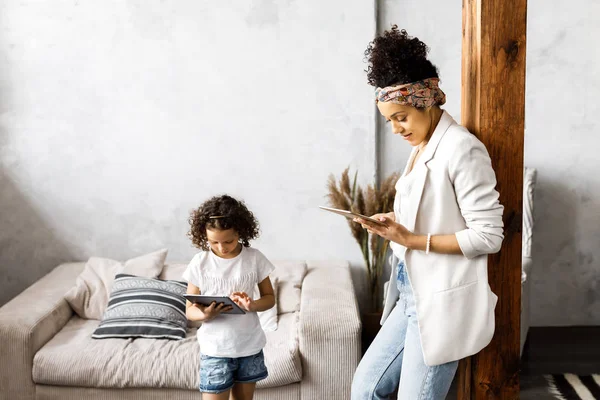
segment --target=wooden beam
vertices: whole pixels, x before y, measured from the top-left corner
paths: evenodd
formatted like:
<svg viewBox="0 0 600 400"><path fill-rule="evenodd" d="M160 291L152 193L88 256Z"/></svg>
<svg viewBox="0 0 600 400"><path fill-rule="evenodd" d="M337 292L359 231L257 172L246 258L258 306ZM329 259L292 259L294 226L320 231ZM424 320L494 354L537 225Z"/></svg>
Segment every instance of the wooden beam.
<svg viewBox="0 0 600 400"><path fill-rule="evenodd" d="M489 274L491 289L500 297L496 309L496 331L491 344L475 356L461 361L458 373L458 396L459 400L484 399L518 399L519 395L521 272L522 200L525 98L526 0L463 0L462 96L461 123L480 138L489 151L498 181L497 189L500 193L500 201L504 206L505 239L500 252L489 257Z"/></svg>

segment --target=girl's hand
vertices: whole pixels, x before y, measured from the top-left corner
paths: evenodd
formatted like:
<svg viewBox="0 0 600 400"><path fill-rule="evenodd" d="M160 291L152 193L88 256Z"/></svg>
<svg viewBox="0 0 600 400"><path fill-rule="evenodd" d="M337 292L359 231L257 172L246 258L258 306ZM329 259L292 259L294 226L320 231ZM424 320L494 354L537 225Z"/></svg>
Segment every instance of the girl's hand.
<svg viewBox="0 0 600 400"><path fill-rule="evenodd" d="M218 303L214 302L209 306L203 306L199 304L193 304L193 306L201 310L203 314L203 318L202 321L205 322L209 321L213 319L223 312L231 311L233 307L229 305L225 305L224 303Z"/></svg>
<svg viewBox="0 0 600 400"><path fill-rule="evenodd" d="M253 299L248 296L245 292L235 292L231 294L230 298L239 306L243 309L247 311L251 312L255 311L255 303Z"/></svg>
<svg viewBox="0 0 600 400"><path fill-rule="evenodd" d="M384 223L386 225L381 225L375 224L361 218L356 218L352 221L359 223L370 233L375 234L383 238L394 242L409 248L409 243L416 236L402 225L396 222L391 218L385 214L376 214L377 218L373 217Z"/></svg>

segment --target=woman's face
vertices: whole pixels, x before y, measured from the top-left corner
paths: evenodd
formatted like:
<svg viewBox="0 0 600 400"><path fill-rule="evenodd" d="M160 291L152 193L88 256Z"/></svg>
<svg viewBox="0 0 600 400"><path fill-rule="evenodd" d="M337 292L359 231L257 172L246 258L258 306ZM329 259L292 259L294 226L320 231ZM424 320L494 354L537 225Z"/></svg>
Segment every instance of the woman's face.
<svg viewBox="0 0 600 400"><path fill-rule="evenodd" d="M428 140L433 131L432 126L433 117L432 112L432 107L421 109L411 106L398 104L390 102L383 102L379 101L377 105L380 112L384 117L388 123L392 124L392 132L403 137L410 145L415 146L421 144L424 140Z"/></svg>

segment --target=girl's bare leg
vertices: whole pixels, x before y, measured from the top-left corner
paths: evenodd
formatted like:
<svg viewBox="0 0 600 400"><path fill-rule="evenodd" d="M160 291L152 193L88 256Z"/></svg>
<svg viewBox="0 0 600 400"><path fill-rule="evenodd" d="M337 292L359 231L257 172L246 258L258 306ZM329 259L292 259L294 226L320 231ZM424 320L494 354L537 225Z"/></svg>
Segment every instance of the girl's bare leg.
<svg viewBox="0 0 600 400"><path fill-rule="evenodd" d="M252 400L256 385L256 382L250 383L238 383L234 384L231 392L231 396L229 400Z"/></svg>
<svg viewBox="0 0 600 400"><path fill-rule="evenodd" d="M229 398L231 390L228 390L217 394L211 393L202 393L202 400L229 400Z"/></svg>

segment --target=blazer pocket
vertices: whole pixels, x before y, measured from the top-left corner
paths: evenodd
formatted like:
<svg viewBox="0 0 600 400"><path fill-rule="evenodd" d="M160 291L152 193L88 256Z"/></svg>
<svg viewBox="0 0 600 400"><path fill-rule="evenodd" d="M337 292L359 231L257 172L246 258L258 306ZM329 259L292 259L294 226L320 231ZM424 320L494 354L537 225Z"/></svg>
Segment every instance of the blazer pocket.
<svg viewBox="0 0 600 400"><path fill-rule="evenodd" d="M461 291L461 290L469 288L469 287L477 284L479 282L476 280L471 282L470 282L456 286L445 289L439 290L434 293L439 294L447 294L451 295L453 291L454 292Z"/></svg>
<svg viewBox="0 0 600 400"><path fill-rule="evenodd" d="M461 264L457 263L451 263L447 264L442 264L445 266L436 268L433 275L436 277L435 282L434 292L437 293L463 288L479 281L479 278L476 266L466 263Z"/></svg>

